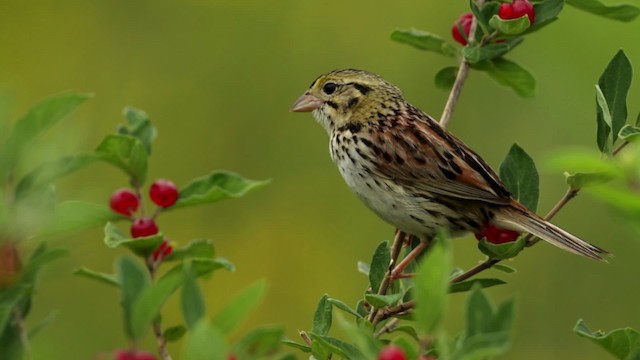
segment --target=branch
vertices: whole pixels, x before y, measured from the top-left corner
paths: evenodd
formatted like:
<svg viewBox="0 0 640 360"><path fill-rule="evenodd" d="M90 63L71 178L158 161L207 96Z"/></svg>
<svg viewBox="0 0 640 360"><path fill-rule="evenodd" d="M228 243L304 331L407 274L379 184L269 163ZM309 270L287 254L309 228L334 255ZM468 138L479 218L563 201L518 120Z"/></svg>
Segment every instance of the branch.
<svg viewBox="0 0 640 360"><path fill-rule="evenodd" d="M166 346L167 342L163 335L160 317L157 317L153 322L152 326L153 330L156 340L158 348L158 352L162 360L172 360L172 358L168 351ZM161 261L154 261L151 255L147 259L147 268L149 272L150 278L152 282L154 281L156 272L159 265Z"/></svg>
<svg viewBox="0 0 640 360"><path fill-rule="evenodd" d="M392 280L392 275L398 259L400 251L404 243L406 235L405 233L399 230L396 230L396 234L391 248L391 257L389 267L380 286L380 287L377 291L377 295L385 295ZM368 319L371 323L375 319L379 310L378 308L372 308L371 312Z"/></svg>
<svg viewBox="0 0 640 360"><path fill-rule="evenodd" d="M451 119L451 116L459 98L463 86L468 75L469 65L464 56L462 56L456 77L440 119L440 124L442 128L447 128ZM477 21L474 15L472 21L467 42L471 44L475 42L475 34L477 27ZM484 0L476 0L477 6L481 6Z"/></svg>

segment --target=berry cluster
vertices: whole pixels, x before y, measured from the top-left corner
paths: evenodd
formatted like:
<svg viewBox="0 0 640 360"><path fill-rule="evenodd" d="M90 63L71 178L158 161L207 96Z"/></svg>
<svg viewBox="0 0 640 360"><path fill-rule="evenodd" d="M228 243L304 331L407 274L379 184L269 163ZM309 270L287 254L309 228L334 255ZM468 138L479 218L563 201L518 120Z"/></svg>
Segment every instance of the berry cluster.
<svg viewBox="0 0 640 360"><path fill-rule="evenodd" d="M519 237L520 233L513 231L499 228L492 224L488 223L481 231L475 234L476 239L480 241L484 238L486 238L488 242L495 244L500 244L515 241Z"/></svg>
<svg viewBox="0 0 640 360"><path fill-rule="evenodd" d="M535 15L535 11L533 6L529 0L513 0L513 3L502 3L498 10L498 17L503 20L507 20L516 19L521 17L527 15L531 24L534 24ZM473 22L473 15L470 11L461 15L459 19L455 21L452 27L452 36L455 41L463 45L467 45L470 34L472 22Z"/></svg>
<svg viewBox="0 0 640 360"><path fill-rule="evenodd" d="M111 195L110 202L110 207L114 212L128 217L133 220L130 230L131 236L135 238L150 236L158 234L159 229L155 221L155 215L148 217L142 210L140 216L134 217L140 206L140 199L138 193L132 189L128 188L122 188L117 190ZM150 187L149 192L149 196L152 202L157 205L160 209L169 207L175 204L179 195L178 190L174 183L169 180L161 179L157 179ZM152 257L154 261L159 261L168 256L173 249L166 238L159 247L153 252ZM159 213L156 210L155 214Z"/></svg>

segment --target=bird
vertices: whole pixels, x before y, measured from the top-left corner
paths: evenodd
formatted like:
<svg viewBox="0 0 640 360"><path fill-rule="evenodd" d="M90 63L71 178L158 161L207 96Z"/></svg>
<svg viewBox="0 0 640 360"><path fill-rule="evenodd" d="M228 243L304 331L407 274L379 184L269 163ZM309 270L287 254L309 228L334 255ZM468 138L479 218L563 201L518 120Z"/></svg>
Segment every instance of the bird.
<svg viewBox="0 0 640 360"><path fill-rule="evenodd" d="M444 228L452 237L471 232L476 234L489 225L502 229L529 233L567 251L604 262L608 252L579 238L542 218L514 199L497 174L480 156L425 112L407 102L399 88L372 72L354 69L339 69L320 75L292 106L290 112L311 112L314 118L328 132L330 155L347 185L366 206L381 218L402 231L428 242Z"/></svg>

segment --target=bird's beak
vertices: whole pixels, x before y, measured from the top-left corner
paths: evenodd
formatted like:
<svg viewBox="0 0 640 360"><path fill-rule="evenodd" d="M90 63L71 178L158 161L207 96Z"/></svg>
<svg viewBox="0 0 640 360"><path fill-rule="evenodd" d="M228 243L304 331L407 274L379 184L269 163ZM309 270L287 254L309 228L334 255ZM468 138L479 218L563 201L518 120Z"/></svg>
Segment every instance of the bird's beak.
<svg viewBox="0 0 640 360"><path fill-rule="evenodd" d="M297 101L291 106L290 112L309 112L314 110L318 108L322 105L323 101L317 97L307 92L297 99Z"/></svg>

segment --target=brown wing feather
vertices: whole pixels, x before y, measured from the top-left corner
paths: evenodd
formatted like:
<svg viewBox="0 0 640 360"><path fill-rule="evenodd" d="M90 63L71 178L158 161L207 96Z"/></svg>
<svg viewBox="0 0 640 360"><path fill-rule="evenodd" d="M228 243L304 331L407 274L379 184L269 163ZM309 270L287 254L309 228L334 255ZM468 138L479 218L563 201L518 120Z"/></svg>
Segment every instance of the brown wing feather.
<svg viewBox="0 0 640 360"><path fill-rule="evenodd" d="M409 184L415 188L451 197L482 201L495 204L509 204L512 197L497 175L485 161L458 139L440 127L437 122L419 109L410 106L398 109L395 114L381 117L373 126L384 127L386 131L375 131L370 136L378 136L372 142L380 145L379 151L382 158L377 164L377 171L383 176Z"/></svg>

